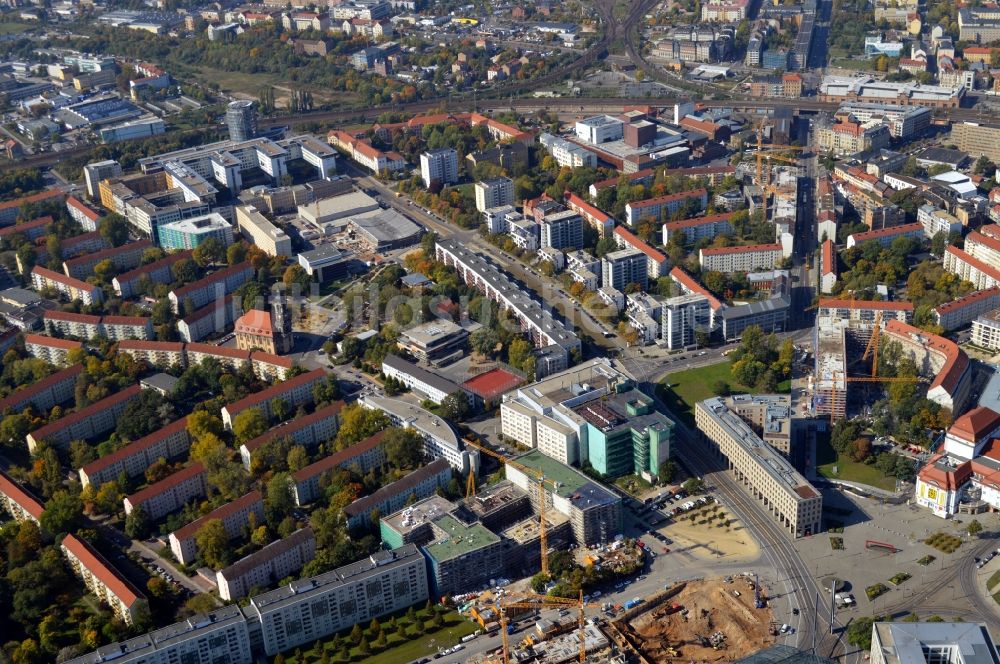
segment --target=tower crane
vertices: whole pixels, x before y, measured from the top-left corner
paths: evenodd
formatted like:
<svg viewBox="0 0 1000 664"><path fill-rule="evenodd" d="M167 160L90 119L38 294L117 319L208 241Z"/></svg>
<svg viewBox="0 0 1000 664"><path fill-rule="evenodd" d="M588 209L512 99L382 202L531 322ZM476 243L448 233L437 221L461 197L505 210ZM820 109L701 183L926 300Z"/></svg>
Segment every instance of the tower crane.
<svg viewBox="0 0 1000 664"><path fill-rule="evenodd" d="M878 357L880 338L881 335L882 311L878 311L875 318L872 335L869 340L863 355L862 359L867 360L871 354L873 358L871 374L872 377L877 377L878 367Z"/></svg>
<svg viewBox="0 0 1000 664"><path fill-rule="evenodd" d="M538 494L539 516L540 560L541 574L549 575L547 534L546 525L546 507L545 484L547 483L556 488L557 484L553 481L545 478L542 474L502 454L480 444L466 437L464 443L498 460L502 463L513 467L537 481ZM467 482L467 497L475 496L475 483L470 470L470 478Z"/></svg>
<svg viewBox="0 0 1000 664"><path fill-rule="evenodd" d="M507 609L516 608L538 609L555 607L568 609L573 608L578 608L579 658L580 664L586 664L585 608L600 608L600 604L584 602L582 590L578 599L548 596L534 593L511 593L498 601L496 608L500 619L500 629L502 641L501 660L488 660L483 664L510 664L510 653L507 614Z"/></svg>

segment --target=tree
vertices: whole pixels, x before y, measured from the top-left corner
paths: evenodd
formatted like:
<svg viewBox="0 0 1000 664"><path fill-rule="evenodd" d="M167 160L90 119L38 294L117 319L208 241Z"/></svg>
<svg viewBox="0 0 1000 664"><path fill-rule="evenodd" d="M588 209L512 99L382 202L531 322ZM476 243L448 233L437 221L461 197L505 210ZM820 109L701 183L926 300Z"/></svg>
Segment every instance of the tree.
<svg viewBox="0 0 1000 664"><path fill-rule="evenodd" d="M268 422L264 414L260 408L249 408L239 413L233 420L232 427L233 432L238 442L243 443L253 439L262 434L268 429Z"/></svg>
<svg viewBox="0 0 1000 664"><path fill-rule="evenodd" d="M676 475L677 469L677 463L672 459L667 459L661 463L658 470L658 476L661 483L670 483Z"/></svg>
<svg viewBox="0 0 1000 664"><path fill-rule="evenodd" d="M291 513L294 506L294 501L289 483L289 476L285 473L278 473L271 478L265 486L264 511L266 521L272 528L276 529L282 520Z"/></svg>
<svg viewBox="0 0 1000 664"><path fill-rule="evenodd" d="M364 636L362 627L356 623L352 629L349 636L350 642L357 646L361 641Z"/></svg>
<svg viewBox="0 0 1000 664"><path fill-rule="evenodd" d="M117 269L113 262L109 259L98 262L93 269L94 275L100 284L109 284L113 278L117 275Z"/></svg>
<svg viewBox="0 0 1000 664"><path fill-rule="evenodd" d="M683 483L682 488L689 494L695 494L703 490L704 484L700 478L691 477Z"/></svg>
<svg viewBox="0 0 1000 664"><path fill-rule="evenodd" d="M390 428L383 437L381 444L388 463L398 469L405 470L414 470L418 468L423 460L423 441L421 437L415 430L408 428Z"/></svg>
<svg viewBox="0 0 1000 664"><path fill-rule="evenodd" d="M309 464L309 457L307 452L303 446L297 445L289 449L286 459L287 466L290 472L294 472L303 468ZM389 433L396 430L392 429Z"/></svg>
<svg viewBox="0 0 1000 664"><path fill-rule="evenodd" d="M116 213L110 213L98 222L98 230L101 236L110 244L115 248L124 244L128 241L128 223L125 217Z"/></svg>
<svg viewBox="0 0 1000 664"><path fill-rule="evenodd" d="M224 426L222 422L218 417L207 411L196 411L188 415L186 428L191 437L197 440L201 440L208 434L221 438L224 432Z"/></svg>
<svg viewBox="0 0 1000 664"><path fill-rule="evenodd" d="M471 407L467 396L465 392L460 390L446 396L441 403L441 412L442 416L448 419L459 422L464 420L471 413Z"/></svg>
<svg viewBox="0 0 1000 664"><path fill-rule="evenodd" d="M340 426L335 441L336 450L342 450L388 427L390 423L387 416L380 411L364 408L355 402L343 408L340 413Z"/></svg>
<svg viewBox="0 0 1000 664"><path fill-rule="evenodd" d="M967 527L968 534L972 537L976 537L983 531L983 527L981 523L976 519L972 520Z"/></svg>
<svg viewBox="0 0 1000 664"><path fill-rule="evenodd" d="M195 281L198 277L197 265L193 260L184 258L179 260L171 266L171 273L174 281L181 283L187 283Z"/></svg>
<svg viewBox="0 0 1000 664"><path fill-rule="evenodd" d="M533 355L533 347L531 343L524 339L519 338L512 340L508 348L508 362L513 366L522 370L528 358Z"/></svg>
<svg viewBox="0 0 1000 664"><path fill-rule="evenodd" d="M152 576L147 582L147 589L152 596L159 599L165 597L169 591L169 587L166 581L162 578L158 576Z"/></svg>
<svg viewBox="0 0 1000 664"><path fill-rule="evenodd" d="M195 542L198 553L204 562L212 568L223 568L227 562L227 555L229 551L229 537L221 520L217 519L210 519L204 523L195 536Z"/></svg>
<svg viewBox="0 0 1000 664"><path fill-rule="evenodd" d="M358 645L358 650L359 654L363 656L367 656L371 654L371 648L369 642L367 638L363 636L360 641Z"/></svg>
<svg viewBox="0 0 1000 664"><path fill-rule="evenodd" d="M868 437L859 437L852 443L850 457L856 462L864 462L871 456L873 447L871 441Z"/></svg>
<svg viewBox="0 0 1000 664"><path fill-rule="evenodd" d="M214 237L209 237L204 240L193 250L192 255L193 259L199 266L204 267L221 262L226 255L225 247Z"/></svg>
<svg viewBox="0 0 1000 664"><path fill-rule="evenodd" d="M133 539L145 539L149 534L150 522L145 509L141 505L136 507L127 515L124 528L126 535Z"/></svg>
<svg viewBox="0 0 1000 664"><path fill-rule="evenodd" d="M45 504L45 509L40 519L41 527L47 532L53 535L70 532L75 528L82 516L83 506L79 495L63 490L57 490Z"/></svg>
<svg viewBox="0 0 1000 664"><path fill-rule="evenodd" d="M233 266L243 262L246 258L247 254L247 247L241 242L229 246L226 251L227 264Z"/></svg>
<svg viewBox="0 0 1000 664"><path fill-rule="evenodd" d="M300 288L302 293L308 293L313 280L304 269L299 264L292 264L284 271L282 279L283 283L290 288L296 285Z"/></svg>

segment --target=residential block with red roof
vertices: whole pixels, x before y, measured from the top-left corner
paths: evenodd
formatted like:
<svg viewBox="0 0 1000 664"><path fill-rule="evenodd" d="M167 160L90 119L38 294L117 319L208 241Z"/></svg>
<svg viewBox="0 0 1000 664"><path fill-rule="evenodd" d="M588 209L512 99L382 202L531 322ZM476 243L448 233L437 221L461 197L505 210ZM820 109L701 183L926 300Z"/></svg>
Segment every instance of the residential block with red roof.
<svg viewBox="0 0 1000 664"><path fill-rule="evenodd" d="M382 439L387 431L383 430L345 449L336 452L295 472L292 477L293 486L292 490L297 505L304 505L312 502L321 495L320 482L322 477L336 468L343 468L356 465L361 469L361 473L365 474L384 465L386 461L385 452L382 446Z"/></svg>
<svg viewBox="0 0 1000 664"><path fill-rule="evenodd" d="M134 625L148 616L148 603L144 595L137 589L115 568L88 543L75 535L69 534L62 540L61 549L74 573L83 580L88 590L111 608L115 615L128 625Z"/></svg>
<svg viewBox="0 0 1000 664"><path fill-rule="evenodd" d="M699 250L699 262L703 271L716 271L728 274L739 272L749 272L757 270L773 270L782 258L782 246L778 244L761 244L757 245L707 248Z"/></svg>
<svg viewBox="0 0 1000 664"><path fill-rule="evenodd" d="M671 216L689 204L694 203L697 211L704 210L707 205L707 189L696 189L652 198L641 201L630 202L626 206L626 219L629 225L635 226L641 218L649 217L655 220Z"/></svg>
<svg viewBox="0 0 1000 664"><path fill-rule="evenodd" d="M142 476L148 468L160 458L171 460L185 456L190 448L191 439L186 427L188 418L184 417L169 424L146 436L125 445L114 452L107 454L80 468L78 473L83 487L93 485L95 489L106 482L115 480L122 474L130 479Z"/></svg>
<svg viewBox="0 0 1000 664"><path fill-rule="evenodd" d="M83 348L82 342L33 334L25 334L24 340L26 350L29 355L44 360L50 364L59 366L68 364L68 355L70 351Z"/></svg>
<svg viewBox="0 0 1000 664"><path fill-rule="evenodd" d="M848 236L846 244L848 249L866 242L874 241L884 248L888 247L898 238L904 237L913 239L920 242L924 235L923 225L919 223L907 224L852 234Z"/></svg>
<svg viewBox="0 0 1000 664"><path fill-rule="evenodd" d="M204 497L207 491L206 468L199 462L195 462L161 480L154 483L124 499L124 509L127 515L141 507L151 521L156 521L170 513L179 509L193 499Z"/></svg>
<svg viewBox="0 0 1000 664"><path fill-rule="evenodd" d="M176 559L185 565L190 565L195 561L197 553L195 543L196 536L209 520L220 520L230 540L240 537L246 528L252 513L255 517L257 523L264 523L264 514L263 495L258 491L252 491L229 502L176 530L168 535L171 551Z"/></svg>
<svg viewBox="0 0 1000 664"><path fill-rule="evenodd" d="M667 245L676 235L682 235L685 243L695 244L704 238L712 239L719 235L730 235L734 232L730 221L734 213L729 212L667 222L661 228L662 238L662 244Z"/></svg>
<svg viewBox="0 0 1000 664"><path fill-rule="evenodd" d="M56 189L45 191L6 202L0 203L0 227L15 224L20 213L22 206L28 204L45 203L53 201L63 201L66 195L63 191Z"/></svg>
<svg viewBox="0 0 1000 664"><path fill-rule="evenodd" d="M820 293L827 294L831 293L836 284L838 274L837 255L833 240L828 238L821 246L820 267Z"/></svg>
<svg viewBox="0 0 1000 664"><path fill-rule="evenodd" d="M927 398L954 413L962 411L968 401L972 385L972 365L966 353L953 341L927 332L897 320L891 320L885 324L884 333L889 339L900 343L904 356L911 357L924 374L930 374L931 380L927 393Z"/></svg>
<svg viewBox="0 0 1000 664"><path fill-rule="evenodd" d="M74 395L76 381L83 371L83 364L76 364L64 369L60 370L41 380L22 388L5 398L0 400L0 414L8 412L18 412L30 406L40 413L46 413L54 406L69 401Z"/></svg>
<svg viewBox="0 0 1000 664"><path fill-rule="evenodd" d="M614 237L619 247L636 249L646 255L647 274L650 279L656 279L665 275L668 263L668 259L664 254L641 239L624 227L619 226L614 229Z"/></svg>
<svg viewBox="0 0 1000 664"><path fill-rule="evenodd" d="M934 308L933 313L936 324L940 326L946 331L957 329L971 323L980 316L989 312L1000 308L1000 287L993 287L987 289L975 291L959 298L942 304Z"/></svg>
<svg viewBox="0 0 1000 664"><path fill-rule="evenodd" d="M38 524L44 511L44 505L4 472L0 470L0 506L17 521L24 521L29 520Z"/></svg>
<svg viewBox="0 0 1000 664"><path fill-rule="evenodd" d="M64 295L71 300L79 300L86 305L101 303L103 299L103 292L100 287L84 282L76 278L36 265L31 272L32 285L36 290L53 289Z"/></svg>
<svg viewBox="0 0 1000 664"><path fill-rule="evenodd" d="M280 399L294 411L298 406L312 401L312 389L321 381L326 379L326 372L322 369L316 369L312 371L296 376L223 407L221 412L223 423L227 429L231 429L233 420L241 412L250 408L259 408L269 421L273 416L272 408L275 401Z"/></svg>
<svg viewBox="0 0 1000 664"><path fill-rule="evenodd" d="M259 436L240 445L240 454L245 468L252 472L257 470L258 453L273 441L288 439L292 444L310 448L334 438L339 428L339 414L345 404L341 400L322 407L304 417L299 417L270 429Z"/></svg>
<svg viewBox="0 0 1000 664"><path fill-rule="evenodd" d="M30 453L34 454L43 440L57 449L67 449L71 440L89 440L113 430L128 404L139 398L141 387L136 384L115 393L90 405L62 417L31 432L26 437Z"/></svg>
<svg viewBox="0 0 1000 664"><path fill-rule="evenodd" d="M948 246L945 251L944 262L944 269L958 276L964 281L970 281L977 290L982 290L1000 286L1000 268L997 263L990 263L980 259L965 251L953 246Z"/></svg>
<svg viewBox="0 0 1000 664"><path fill-rule="evenodd" d="M110 261L117 271L126 271L138 267L145 251L154 247L153 243L148 240L141 240L134 242L130 242L123 245L84 255L64 261L63 266L65 275L79 279L84 279L93 275L95 266L104 261Z"/></svg>

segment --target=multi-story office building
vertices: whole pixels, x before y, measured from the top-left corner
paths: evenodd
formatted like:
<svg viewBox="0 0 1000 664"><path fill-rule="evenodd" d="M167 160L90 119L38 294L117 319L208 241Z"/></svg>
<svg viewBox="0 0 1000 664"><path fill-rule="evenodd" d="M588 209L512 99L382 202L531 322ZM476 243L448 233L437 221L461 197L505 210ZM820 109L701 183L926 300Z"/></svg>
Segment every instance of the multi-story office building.
<svg viewBox="0 0 1000 664"><path fill-rule="evenodd" d="M917 213L918 222L922 225L925 237L931 239L938 233L944 233L946 237L953 233L961 233L963 226L961 221L953 215L943 210L938 209L928 203L919 207Z"/></svg>
<svg viewBox="0 0 1000 664"><path fill-rule="evenodd" d="M1000 309L996 309L976 318L972 323L971 340L974 345L991 350L995 350L1000 349Z"/></svg>
<svg viewBox="0 0 1000 664"><path fill-rule="evenodd" d="M540 248L569 249L580 248L583 244L583 217L571 210L563 210L545 215L539 222L540 234Z"/></svg>
<svg viewBox="0 0 1000 664"><path fill-rule="evenodd" d="M225 119L231 141L243 142L255 138L258 134L258 116L255 104L252 100L239 100L228 103Z"/></svg>
<svg viewBox="0 0 1000 664"><path fill-rule="evenodd" d="M575 122L575 133L580 140L595 144L622 140L624 136L624 123L621 119L607 115L598 115Z"/></svg>
<svg viewBox="0 0 1000 664"><path fill-rule="evenodd" d="M32 283L35 290L52 289L64 295L71 300L79 300L85 305L98 304L103 301L103 292L100 287L87 283L75 278L36 265L31 272Z"/></svg>
<svg viewBox="0 0 1000 664"><path fill-rule="evenodd" d="M475 186L476 207L480 213L490 209L514 204L514 187L512 179L504 177L499 177L477 182Z"/></svg>
<svg viewBox="0 0 1000 664"><path fill-rule="evenodd" d="M993 124L964 122L952 124L949 142L955 144L958 149L974 157L985 156L992 161L1000 161L1000 125Z"/></svg>
<svg viewBox="0 0 1000 664"><path fill-rule="evenodd" d="M61 548L70 566L76 575L82 578L88 590L111 608L114 614L127 625L132 625L148 616L148 604L145 596L126 579L88 543L72 534L68 534L62 541Z"/></svg>
<svg viewBox="0 0 1000 664"><path fill-rule="evenodd" d="M269 586L298 572L315 557L316 544L312 529L307 527L296 531L287 537L282 538L243 558L232 565L216 573L216 581L220 597L226 601L235 601L247 595L250 589Z"/></svg>
<svg viewBox="0 0 1000 664"><path fill-rule="evenodd" d="M158 232L159 245L166 250L172 250L193 249L209 238L213 238L220 243L223 247L227 247L233 243L233 228L219 213L214 212L209 214L177 221L160 226Z"/></svg>
<svg viewBox="0 0 1000 664"><path fill-rule="evenodd" d="M872 627L870 658L871 664L918 664L933 661L939 664L1000 664L1000 655L985 623L977 622L928 622L875 622ZM996 38L1000 38L1000 26L998 26Z"/></svg>
<svg viewBox="0 0 1000 664"><path fill-rule="evenodd" d="M549 354L552 364L547 365L540 362L536 368L536 376L540 370L543 375L567 366L569 356L580 349L580 339L519 286L513 283L507 274L494 266L481 256L467 249L459 243L451 239L439 241L436 245L436 258L446 264L454 267L464 282L482 292L503 309L509 311L527 333L538 348L557 346L560 353ZM643 265L643 277L647 274Z"/></svg>
<svg viewBox="0 0 1000 664"><path fill-rule="evenodd" d="M604 476L611 478L635 473L648 481L659 477L660 467L670 456L674 425L670 419L655 410L651 399L637 390L630 389L626 391L617 390L598 400L591 400L575 408L574 412L586 422L587 456L592 467Z"/></svg>
<svg viewBox="0 0 1000 664"><path fill-rule="evenodd" d="M334 438L339 428L339 414L344 404L341 400L322 407L304 417L297 418L269 430L263 434L240 445L240 452L243 464L248 471L255 471L257 456L262 449L269 444L280 439L289 439L293 445L299 445L310 448Z"/></svg>
<svg viewBox="0 0 1000 664"><path fill-rule="evenodd" d="M385 452L381 445L385 429L349 447L334 453L293 473L291 483L291 489L297 505L307 505L321 496L321 478L335 469L357 465L364 474L384 466L386 462Z"/></svg>
<svg viewBox="0 0 1000 664"><path fill-rule="evenodd" d="M397 346L423 362L437 362L446 358L455 357L460 357L466 345L469 334L467 330L447 319L436 319L401 331L397 342Z"/></svg>
<svg viewBox="0 0 1000 664"><path fill-rule="evenodd" d="M123 172L121 164L113 159L90 163L84 166L85 187L88 195L91 200L100 200L100 182L104 180L121 176Z"/></svg>
<svg viewBox="0 0 1000 664"><path fill-rule="evenodd" d="M103 456L79 469L80 482L84 488L91 485L96 489L106 482L115 480L123 474L130 479L143 475L146 470L159 459L174 460L186 455L190 447L191 439L186 427L188 418L184 417L146 436L124 446L112 453Z"/></svg>
<svg viewBox="0 0 1000 664"><path fill-rule="evenodd" d="M148 240L141 240L136 242L130 242L118 247L112 247L66 260L63 264L64 272L67 276L82 280L92 276L96 265L104 261L109 261L119 271L126 271L139 267L143 253L154 245Z"/></svg>
<svg viewBox="0 0 1000 664"><path fill-rule="evenodd" d="M126 299L139 294L143 288L152 286L156 284L170 284L173 280L172 268L174 264L181 260L192 258L192 251L176 251L163 258L120 274L113 278L112 285L117 295Z"/></svg>
<svg viewBox="0 0 1000 664"><path fill-rule="evenodd" d="M538 140L550 153L560 167L578 168L583 167L597 168L597 156L593 153L582 147L566 140L547 133L541 133Z"/></svg>
<svg viewBox="0 0 1000 664"><path fill-rule="evenodd" d="M640 285L641 290L646 290L648 283L648 269L647 265L648 259L644 253L637 249L631 247L606 254L602 259L602 286L624 291L628 284L635 283Z"/></svg>
<svg viewBox="0 0 1000 664"><path fill-rule="evenodd" d="M255 207L241 205L234 208L237 227L242 236L271 256L292 256L292 251L291 239L285 231L277 227L260 213Z"/></svg>
<svg viewBox="0 0 1000 664"><path fill-rule="evenodd" d="M6 473L0 470L0 506L17 521L30 520L39 525L45 506L37 499L25 490Z"/></svg>
<svg viewBox="0 0 1000 664"><path fill-rule="evenodd" d="M371 516L375 513L382 515L394 513L404 508L413 496L420 500L436 494L437 490L446 486L453 477L452 468L445 459L438 458L398 480L383 487L371 494L356 500L344 508L348 529L364 528L371 525Z"/></svg>
<svg viewBox="0 0 1000 664"><path fill-rule="evenodd" d="M29 386L23 387L7 397L0 400L0 413L7 412L20 412L31 406L35 411L44 415L48 413L53 406L67 402L74 397L75 383L83 371L83 364L76 364L56 372Z"/></svg>
<svg viewBox="0 0 1000 664"><path fill-rule="evenodd" d="M783 528L795 537L811 535L821 531L822 515L822 495L803 477L791 465L785 458L758 436L751 426L730 409L722 398L715 397L696 404L696 426L719 456L726 458L735 475L751 493L760 499Z"/></svg>
<svg viewBox="0 0 1000 664"><path fill-rule="evenodd" d="M33 454L43 440L57 449L67 449L71 440L89 440L115 429L118 420L129 403L139 398L141 390L140 385L132 385L93 404L43 426L28 434L26 438L29 451Z"/></svg>
<svg viewBox="0 0 1000 664"><path fill-rule="evenodd" d="M220 270L201 279L171 291L168 295L174 313L181 313L181 308L186 301L190 301L192 306L197 309L206 305L215 300L221 299L227 294L232 292L254 277L255 271L248 261L240 264Z"/></svg>
<svg viewBox="0 0 1000 664"><path fill-rule="evenodd" d="M506 478L529 495L533 508L537 512L539 500L545 500L547 508L568 517L575 541L580 546L609 542L621 533L623 526L622 501L619 496L609 491L582 473L543 454L537 449L516 457L518 467L505 465ZM537 478L538 474L545 477L541 497ZM521 467L528 468L528 473L521 471Z"/></svg>
<svg viewBox="0 0 1000 664"><path fill-rule="evenodd" d="M974 8L962 7L958 12L959 41L974 42L986 44L1000 40L1000 12L995 8L987 6Z"/></svg>
<svg viewBox="0 0 1000 664"><path fill-rule="evenodd" d="M375 395L364 395L358 401L363 407L381 411L388 415L393 426L412 429L420 435L423 441L425 455L430 458L443 458L448 461L449 465L464 474L478 467L478 452L466 450L458 434L448 421L408 401Z"/></svg>
<svg viewBox="0 0 1000 664"><path fill-rule="evenodd" d="M32 334L25 334L25 349L31 356L42 359L51 364L61 366L67 365L69 352L75 350L83 348L83 342Z"/></svg>
<svg viewBox="0 0 1000 664"><path fill-rule="evenodd" d="M863 125L873 122L881 122L888 127L891 138L906 140L910 140L919 136L929 128L933 114L930 109L920 106L905 106L888 104L866 103L845 103L840 106L836 115L853 117L855 121Z"/></svg>
<svg viewBox="0 0 1000 664"><path fill-rule="evenodd" d="M920 223L913 223L852 234L847 237L846 247L850 248L871 241L878 243L882 247L888 247L896 238L905 237L920 241L924 236L924 226Z"/></svg>
<svg viewBox="0 0 1000 664"><path fill-rule="evenodd" d="M163 479L150 485L144 489L125 498L123 502L126 515L130 514L134 509L142 509L150 520L155 522L164 516L179 509L192 499L204 497L206 493L206 470L200 462L195 462Z"/></svg>
<svg viewBox="0 0 1000 664"><path fill-rule="evenodd" d="M421 176L425 186L430 188L433 182L443 186L458 182L458 154L453 148L441 148L422 153L420 157Z"/></svg>
<svg viewBox="0 0 1000 664"><path fill-rule="evenodd" d="M1000 307L1000 288L994 287L988 289L976 291L952 301L947 302L934 308L932 312L936 323L946 331L954 330L973 323L977 318ZM973 340L975 337L975 329L973 329Z"/></svg>
<svg viewBox="0 0 1000 664"><path fill-rule="evenodd" d="M736 272L751 272L759 270L774 270L782 257L782 244L763 244L756 245L733 247L707 248L699 249L699 261L703 271L716 271L728 274L732 274Z"/></svg>
<svg viewBox="0 0 1000 664"><path fill-rule="evenodd" d="M254 515L256 523L264 523L264 510L262 494L258 491L252 491L230 502L229 502L178 529L169 535L169 544L174 557L184 565L191 565L196 559L197 552L195 540L198 532L210 521L217 520L221 522L230 540L236 539L244 535L250 521L250 515Z"/></svg>
<svg viewBox="0 0 1000 664"><path fill-rule="evenodd" d="M696 189L652 198L640 201L631 202L626 205L626 220L629 225L634 227L641 218L651 218L655 220L667 219L687 206L693 206L692 212L696 213L705 209L707 205L707 189Z"/></svg>
<svg viewBox="0 0 1000 664"><path fill-rule="evenodd" d="M269 420L273 418L272 405L275 400L282 399L292 410L303 404L312 403L312 389L321 381L326 379L327 373L322 369L316 369L312 371L296 376L223 407L221 414L223 422L227 429L231 429L233 419L241 412L250 408L257 408L261 410L265 417Z"/></svg>
<svg viewBox="0 0 1000 664"><path fill-rule="evenodd" d="M661 304L660 336L670 350L674 350L694 347L697 343L699 332L709 335L712 330L712 312L708 298L700 294L688 294L674 297L664 300Z"/></svg>

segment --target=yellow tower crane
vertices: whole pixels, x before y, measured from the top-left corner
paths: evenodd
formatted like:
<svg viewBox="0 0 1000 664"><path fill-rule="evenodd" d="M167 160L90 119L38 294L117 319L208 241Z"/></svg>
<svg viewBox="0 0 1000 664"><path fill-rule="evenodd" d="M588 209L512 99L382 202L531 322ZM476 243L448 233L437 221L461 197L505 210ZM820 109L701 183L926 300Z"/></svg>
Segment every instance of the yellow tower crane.
<svg viewBox="0 0 1000 664"><path fill-rule="evenodd" d="M581 589L579 599L556 597L531 593L510 593L499 600L496 607L500 620L500 628L502 640L501 658L497 660L484 660L484 664L510 664L510 651L508 633L507 609L517 608L538 609L558 607L563 608L578 608L579 660L580 664L586 664L585 608L600 608L600 604L584 602Z"/></svg>

